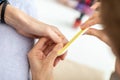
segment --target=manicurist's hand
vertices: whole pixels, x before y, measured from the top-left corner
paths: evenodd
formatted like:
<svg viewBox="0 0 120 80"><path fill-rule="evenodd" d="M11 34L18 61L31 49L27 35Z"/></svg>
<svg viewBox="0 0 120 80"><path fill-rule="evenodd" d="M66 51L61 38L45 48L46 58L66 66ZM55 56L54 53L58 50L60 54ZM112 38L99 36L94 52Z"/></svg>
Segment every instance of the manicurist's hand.
<svg viewBox="0 0 120 80"><path fill-rule="evenodd" d="M100 2L97 2L91 6L91 9L95 11L94 12L92 16L84 23L79 27L82 29L88 28L96 24L101 24L100 13L100 11L96 9L99 9L100 5Z"/></svg>
<svg viewBox="0 0 120 80"><path fill-rule="evenodd" d="M95 36L96 37L107 44L108 45L109 45L114 53L116 53L116 52L113 46L110 38L107 34L105 30L106 29L100 30L92 28L91 28L84 34ZM96 24L101 24L100 13L99 11L95 11L95 13L89 18L87 22L86 21L83 25L79 26L83 29L88 28ZM118 57L116 57L115 71L116 73L120 75L120 61ZM94 4L91 8L94 10L98 8L99 6L100 8L100 2L98 2Z"/></svg>
<svg viewBox="0 0 120 80"><path fill-rule="evenodd" d="M33 48L28 54L28 57L30 65L32 76L32 80L53 80L53 70L56 58L58 57L57 53L61 48L62 50L63 44L61 43L57 43L59 44L53 43L51 45L51 42L47 42L50 40L47 38L41 38ZM46 46L46 44L48 45L50 46Z"/></svg>
<svg viewBox="0 0 120 80"><path fill-rule="evenodd" d="M105 32L103 28L103 30L99 30L97 29L91 28L90 27L96 24L101 24L100 11L98 10L99 11L95 11L95 13L84 23L79 27L82 29L89 28L90 28L87 32L86 33L86 34L94 36L98 38L104 42L111 47L111 42L107 34ZM91 8L94 10L98 9L100 6L100 2L96 2Z"/></svg>

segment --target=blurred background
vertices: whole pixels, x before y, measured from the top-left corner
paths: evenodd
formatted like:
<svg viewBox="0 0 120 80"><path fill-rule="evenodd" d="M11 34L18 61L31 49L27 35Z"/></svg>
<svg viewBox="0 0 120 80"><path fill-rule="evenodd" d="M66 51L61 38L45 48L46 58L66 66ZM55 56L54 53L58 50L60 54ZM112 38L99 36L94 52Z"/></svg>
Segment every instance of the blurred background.
<svg viewBox="0 0 120 80"><path fill-rule="evenodd" d="M104 43L98 39L96 37L87 35L84 35L80 37L69 47L67 56L65 61L61 61L59 65L55 68L55 80L109 80L111 74L114 70L115 60L115 56L113 55L111 50L109 46L108 46ZM75 27L74 28L76 19L80 17L81 12L74 9L70 7L64 5L58 1L56 0L34 0L36 1L35 6L36 4L36 18L45 23L56 26L67 38L69 41L80 29L79 27ZM81 18L81 23L85 22L89 17L88 15L84 15L82 19ZM96 26L91 26L95 28L101 29L103 27L100 25L94 25Z"/></svg>

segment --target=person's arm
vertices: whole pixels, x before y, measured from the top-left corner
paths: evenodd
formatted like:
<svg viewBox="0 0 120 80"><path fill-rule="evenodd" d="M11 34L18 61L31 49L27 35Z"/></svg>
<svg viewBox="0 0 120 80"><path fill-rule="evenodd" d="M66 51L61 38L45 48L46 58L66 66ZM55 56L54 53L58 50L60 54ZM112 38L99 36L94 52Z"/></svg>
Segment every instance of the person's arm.
<svg viewBox="0 0 120 80"><path fill-rule="evenodd" d="M64 39L66 39L64 35L55 27L41 22L28 15L22 11L17 8L13 7L13 6L9 4L6 6L4 19L6 23L7 24L11 26L16 29L19 33L25 36L35 38L39 37L44 36L51 38L54 42L58 43L62 41ZM3 3L0 7L0 13L2 8ZM1 16L1 12L0 14Z"/></svg>

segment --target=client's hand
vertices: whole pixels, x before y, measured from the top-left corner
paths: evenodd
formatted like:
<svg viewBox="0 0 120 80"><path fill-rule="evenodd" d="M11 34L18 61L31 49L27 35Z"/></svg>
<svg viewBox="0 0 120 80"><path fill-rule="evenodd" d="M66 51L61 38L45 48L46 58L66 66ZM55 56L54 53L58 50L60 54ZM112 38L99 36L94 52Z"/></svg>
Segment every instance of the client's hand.
<svg viewBox="0 0 120 80"><path fill-rule="evenodd" d="M57 57L57 53L63 46L63 44L61 43L55 44L57 43L48 44L50 43L48 38L41 38L29 53L28 55L29 63L30 61L30 66L32 74L32 80L53 80L53 75L52 71L53 73L53 67L55 66L53 66ZM51 46L46 46L46 44L49 45Z"/></svg>
<svg viewBox="0 0 120 80"><path fill-rule="evenodd" d="M62 34L58 28L47 24L43 23L40 21L36 19L35 19L32 17L28 15L22 11L17 8L16 8L11 5L7 5L5 15L5 19L6 23L15 28L17 32L27 37L36 38L44 37L48 37L52 40L57 43L61 42L65 39L66 39L64 35Z"/></svg>

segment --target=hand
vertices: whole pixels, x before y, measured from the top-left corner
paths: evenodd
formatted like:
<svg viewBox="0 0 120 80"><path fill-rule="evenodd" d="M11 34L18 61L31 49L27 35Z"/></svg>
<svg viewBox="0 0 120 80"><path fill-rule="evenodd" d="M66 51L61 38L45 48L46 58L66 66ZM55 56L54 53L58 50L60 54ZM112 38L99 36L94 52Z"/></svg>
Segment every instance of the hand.
<svg viewBox="0 0 120 80"><path fill-rule="evenodd" d="M100 13L99 12L95 12L87 21L80 26L81 29L85 29L90 27L96 24L101 24Z"/></svg>
<svg viewBox="0 0 120 80"><path fill-rule="evenodd" d="M47 38L41 38L33 48L28 54L28 58L30 63L31 73L32 71L32 76L33 80L52 80L53 76L53 69L54 65L53 67L55 61L58 56L57 57L57 53L61 48L62 50L63 44L61 43L58 44L54 43L51 44L51 40L49 43L49 39ZM50 42L50 44L49 48L47 45L46 47L46 44L49 45Z"/></svg>
<svg viewBox="0 0 120 80"><path fill-rule="evenodd" d="M10 25L16 29L16 31L25 36L32 38L39 38L43 36L46 37L48 37L52 40L57 43L61 42L65 39L66 39L64 35L55 27L41 22L37 20L26 14L20 10L10 5L7 5L6 9L5 18L6 23Z"/></svg>
<svg viewBox="0 0 120 80"><path fill-rule="evenodd" d="M91 8L92 9L95 11L93 15L84 23L79 27L82 29L83 29L91 27L92 25L99 24L101 23L100 14L100 12L95 10L98 9L100 6L100 2L96 2Z"/></svg>
<svg viewBox="0 0 120 80"><path fill-rule="evenodd" d="M52 39L46 38L47 40L44 46L46 47L44 51L44 54L47 55L49 54L47 53L51 50L52 50L53 47L56 43L51 40ZM64 60L67 54L67 50L64 54L63 52L63 55L61 55L56 58L54 63L53 66L56 66L59 62L60 60ZM67 43L67 42L65 39L62 43L64 47Z"/></svg>
<svg viewBox="0 0 120 80"><path fill-rule="evenodd" d="M99 30L91 28L84 34L86 34L91 35L96 37L103 41L104 42L111 47L112 51L115 53L117 53L113 46L111 41L107 34L106 35L104 28L103 30ZM84 29L96 24L100 24L101 22L99 10L96 14L95 12L92 17L80 27L83 29ZM120 76L120 61L117 56L116 58L115 70ZM95 4L94 4L91 8L95 10L95 9L99 7L100 3L98 2Z"/></svg>
<svg viewBox="0 0 120 80"><path fill-rule="evenodd" d="M108 36L105 32L103 28L103 30L99 30L91 28L86 32L86 34L94 36L98 38L104 42L108 45L111 46L111 42ZM84 23L80 26L82 29L88 28L92 26L92 25L99 24L101 23L100 14L100 12L99 11L95 11L95 13ZM94 10L96 10L99 6L100 8L100 2L96 2L91 8Z"/></svg>
<svg viewBox="0 0 120 80"><path fill-rule="evenodd" d="M104 42L111 47L112 47L110 38L108 36L105 32L104 30L99 30L92 28L90 28L85 34L91 35L96 37L102 41Z"/></svg>

